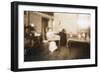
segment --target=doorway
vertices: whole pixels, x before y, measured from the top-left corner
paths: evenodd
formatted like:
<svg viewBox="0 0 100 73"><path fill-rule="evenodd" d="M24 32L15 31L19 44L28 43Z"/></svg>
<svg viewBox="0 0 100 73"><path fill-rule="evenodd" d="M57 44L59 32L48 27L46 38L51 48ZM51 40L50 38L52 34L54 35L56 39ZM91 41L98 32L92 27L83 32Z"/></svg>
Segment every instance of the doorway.
<svg viewBox="0 0 100 73"><path fill-rule="evenodd" d="M48 23L49 19L43 17L42 20L42 29L41 27L42 31L42 36L43 40L47 40L46 35L46 34L48 27Z"/></svg>

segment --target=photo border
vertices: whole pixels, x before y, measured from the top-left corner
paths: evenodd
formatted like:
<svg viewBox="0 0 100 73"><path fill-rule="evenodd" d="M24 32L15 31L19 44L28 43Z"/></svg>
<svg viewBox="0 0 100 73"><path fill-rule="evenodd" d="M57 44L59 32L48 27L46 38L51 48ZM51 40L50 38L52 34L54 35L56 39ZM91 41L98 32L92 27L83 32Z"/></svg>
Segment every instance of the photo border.
<svg viewBox="0 0 100 73"><path fill-rule="evenodd" d="M56 69L60 69L69 68L73 68L88 67L92 67L97 66L97 6L90 6L76 5L61 4L56 4L42 3L28 2L23 2L13 1L15 2L11 2L11 70L14 71L26 71L37 70L41 70ZM19 36L18 31L18 6L20 5L30 5L39 6L43 6L58 7L62 7L67 8L65 7L70 8L77 8L90 9L94 9L95 11L95 64L84 65L80 65L66 66L58 66L46 67L32 68L19 68L18 65L18 34Z"/></svg>

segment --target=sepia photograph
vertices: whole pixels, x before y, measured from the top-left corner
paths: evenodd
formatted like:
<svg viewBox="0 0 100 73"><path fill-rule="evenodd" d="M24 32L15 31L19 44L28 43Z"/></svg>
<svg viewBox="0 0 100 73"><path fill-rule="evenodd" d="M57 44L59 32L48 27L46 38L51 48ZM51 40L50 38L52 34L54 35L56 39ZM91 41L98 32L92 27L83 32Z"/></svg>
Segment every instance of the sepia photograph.
<svg viewBox="0 0 100 73"><path fill-rule="evenodd" d="M69 68L86 67L92 67L97 66L97 7L95 6L74 5L54 4L44 3L20 2L12 2L11 5L11 70L14 71L23 71L38 70L57 69Z"/></svg>
<svg viewBox="0 0 100 73"><path fill-rule="evenodd" d="M44 12L28 11L24 11L24 60L25 62L30 61L38 61L61 60L65 60L82 59L89 59L90 57L90 37L91 39L90 33L91 15L88 13L77 13L57 12Z"/></svg>

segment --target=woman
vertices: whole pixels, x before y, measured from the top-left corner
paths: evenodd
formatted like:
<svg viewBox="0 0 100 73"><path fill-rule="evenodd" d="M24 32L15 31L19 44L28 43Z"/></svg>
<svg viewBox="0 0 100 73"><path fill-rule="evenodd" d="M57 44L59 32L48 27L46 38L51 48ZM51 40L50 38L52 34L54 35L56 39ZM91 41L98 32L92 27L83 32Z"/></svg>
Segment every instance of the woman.
<svg viewBox="0 0 100 73"><path fill-rule="evenodd" d="M61 29L63 30L59 33L60 37L60 46L66 46L67 42L67 36L65 32L65 29Z"/></svg>

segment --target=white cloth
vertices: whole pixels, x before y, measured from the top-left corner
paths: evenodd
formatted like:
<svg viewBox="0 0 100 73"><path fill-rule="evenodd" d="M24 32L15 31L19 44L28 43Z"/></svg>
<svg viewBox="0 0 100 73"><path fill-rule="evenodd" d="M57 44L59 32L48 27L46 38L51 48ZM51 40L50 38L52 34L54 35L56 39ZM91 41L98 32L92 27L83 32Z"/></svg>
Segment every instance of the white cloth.
<svg viewBox="0 0 100 73"><path fill-rule="evenodd" d="M49 44L49 51L54 52L57 48L56 42L54 40L55 35L53 31L51 30L49 30L46 35L47 36L47 40L50 41Z"/></svg>
<svg viewBox="0 0 100 73"><path fill-rule="evenodd" d="M56 42L52 41L49 43L49 51L54 52L57 48Z"/></svg>
<svg viewBox="0 0 100 73"><path fill-rule="evenodd" d="M54 35L53 31L49 30L46 35L47 36L47 40L52 40L54 36Z"/></svg>

